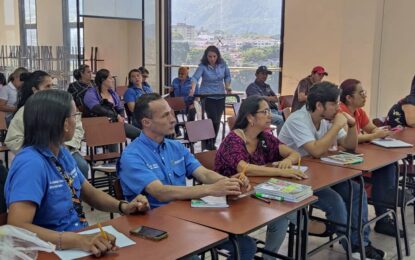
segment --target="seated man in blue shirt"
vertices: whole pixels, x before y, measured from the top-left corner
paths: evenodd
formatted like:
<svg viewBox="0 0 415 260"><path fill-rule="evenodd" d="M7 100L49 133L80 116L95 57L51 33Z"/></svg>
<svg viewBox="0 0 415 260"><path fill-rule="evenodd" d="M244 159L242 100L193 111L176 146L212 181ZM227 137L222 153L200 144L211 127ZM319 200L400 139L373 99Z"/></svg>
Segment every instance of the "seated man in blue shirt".
<svg viewBox="0 0 415 260"><path fill-rule="evenodd" d="M254 82L249 85L246 90L247 97L251 96L256 95L264 97L267 100L272 113L272 124L276 125L279 133L281 128L284 123L284 120L282 114L278 109L278 97L271 88L270 85L265 83L269 74L270 75L273 73L265 66L259 66L257 69L255 74L256 78Z"/></svg>
<svg viewBox="0 0 415 260"><path fill-rule="evenodd" d="M159 94L153 93L143 95L136 100L134 115L143 133L125 148L118 165L118 171L124 195L128 201L140 193L147 194L150 205L153 209L164 205L171 201L199 198L210 195L215 196L238 195L250 185L246 177L241 181L237 175L229 178L223 176L202 166L182 144L174 140L166 139L165 135L174 134L175 118L168 104ZM256 243L246 235L239 238L241 259L252 259L256 249ZM186 187L186 178L194 178L205 185ZM228 242L220 246L233 252L232 243Z"/></svg>

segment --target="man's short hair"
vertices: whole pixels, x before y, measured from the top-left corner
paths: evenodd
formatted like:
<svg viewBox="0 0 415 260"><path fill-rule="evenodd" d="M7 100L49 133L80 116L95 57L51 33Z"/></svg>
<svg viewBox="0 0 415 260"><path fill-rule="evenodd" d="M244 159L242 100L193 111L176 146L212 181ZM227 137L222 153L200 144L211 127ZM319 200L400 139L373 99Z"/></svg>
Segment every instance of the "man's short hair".
<svg viewBox="0 0 415 260"><path fill-rule="evenodd" d="M133 115L137 122L139 128L142 129L142 119L146 117L147 118L152 118L152 114L150 110L149 105L150 102L162 99L162 97L157 93L147 93L149 94L144 94L141 96L136 100Z"/></svg>
<svg viewBox="0 0 415 260"><path fill-rule="evenodd" d="M307 105L307 110L314 112L315 111L317 102L321 102L324 106L326 102L337 102L340 92L338 86L332 83L327 81L322 81L324 82L317 83L312 86L307 96L307 100L306 107Z"/></svg>

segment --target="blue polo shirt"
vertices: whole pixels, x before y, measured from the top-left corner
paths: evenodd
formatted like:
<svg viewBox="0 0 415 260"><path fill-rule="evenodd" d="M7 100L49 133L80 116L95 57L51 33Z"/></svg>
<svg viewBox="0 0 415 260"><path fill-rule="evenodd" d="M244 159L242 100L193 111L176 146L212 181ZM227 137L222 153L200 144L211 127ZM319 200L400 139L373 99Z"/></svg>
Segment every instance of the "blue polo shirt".
<svg viewBox="0 0 415 260"><path fill-rule="evenodd" d="M134 85L130 85L127 90L124 94L124 102L126 103L133 102L135 103L137 98L144 94L152 93L153 92L150 86L146 85L141 86L143 87L142 89L137 87Z"/></svg>
<svg viewBox="0 0 415 260"><path fill-rule="evenodd" d="M163 185L186 186L186 178L192 178L192 173L201 165L188 150L182 144L177 141L164 138L163 143L159 144L148 137L142 132L140 136L127 146L123 152L118 164L118 172L125 198L129 201L135 198L138 194L142 193L146 195L152 209L166 204L169 202L162 202L145 192L145 187L154 181L159 180Z"/></svg>
<svg viewBox="0 0 415 260"><path fill-rule="evenodd" d="M231 78L230 71L226 63L222 62L213 67L214 66L200 64L195 72L192 77L192 80L196 85L201 77L202 81L200 85L199 92L201 94L225 94L225 87L224 83L231 83ZM219 98L214 98L217 99Z"/></svg>
<svg viewBox="0 0 415 260"><path fill-rule="evenodd" d="M193 103L194 97L190 97L189 94L189 93L191 89L192 82L192 78L188 77L187 77L185 81L182 84L182 82L179 78L175 78L172 82L172 86L174 90L174 96L177 97L184 97L185 102L187 106L191 105ZM195 93L196 95L198 92L198 88L196 84Z"/></svg>
<svg viewBox="0 0 415 260"><path fill-rule="evenodd" d="M30 146L21 150L16 156L13 161L6 180L5 189L5 193L6 203L9 208L13 202L26 201L33 202L37 207L35 215L33 219L33 224L49 229L57 231L75 231L85 227L79 220L77 213L73 207L71 192L63 176L59 173L50 157L54 157L53 153L47 148L41 149ZM65 173L73 178L73 186L79 198L80 197L81 187L85 180L69 151L62 146L57 159L64 169Z"/></svg>

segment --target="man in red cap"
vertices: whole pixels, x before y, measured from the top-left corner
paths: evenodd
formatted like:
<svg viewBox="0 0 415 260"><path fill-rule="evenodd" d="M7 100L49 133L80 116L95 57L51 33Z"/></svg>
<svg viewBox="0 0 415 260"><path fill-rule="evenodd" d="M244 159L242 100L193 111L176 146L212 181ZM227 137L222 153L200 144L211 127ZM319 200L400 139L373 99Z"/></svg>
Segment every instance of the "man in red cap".
<svg viewBox="0 0 415 260"><path fill-rule="evenodd" d="M323 77L328 75L328 74L322 66L317 66L312 69L312 70L311 74L300 81L295 91L292 104L291 112L295 112L297 110L301 109L301 108L306 102L308 93L313 84L317 83L322 81Z"/></svg>

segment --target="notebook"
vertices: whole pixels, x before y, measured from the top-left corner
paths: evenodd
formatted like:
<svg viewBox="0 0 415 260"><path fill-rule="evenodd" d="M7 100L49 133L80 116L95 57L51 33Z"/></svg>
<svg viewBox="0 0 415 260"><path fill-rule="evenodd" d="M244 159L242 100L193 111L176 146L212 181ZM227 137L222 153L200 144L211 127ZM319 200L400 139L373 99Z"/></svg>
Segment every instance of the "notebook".
<svg viewBox="0 0 415 260"><path fill-rule="evenodd" d="M217 197L215 196L208 196L198 199L192 199L191 202L191 207L200 208L222 208L229 207L228 202L227 204L226 196Z"/></svg>
<svg viewBox="0 0 415 260"><path fill-rule="evenodd" d="M278 179L274 178L270 178L267 182L260 184L255 187L255 192L264 194L269 195L283 197L285 201L298 202L312 195L313 193L311 186L296 183Z"/></svg>
<svg viewBox="0 0 415 260"><path fill-rule="evenodd" d="M409 143L403 142L403 141L391 138L386 138L382 139L376 139L371 141L371 143L386 148L402 148L413 147L413 145Z"/></svg>
<svg viewBox="0 0 415 260"><path fill-rule="evenodd" d="M334 164L343 165L356 164L360 163L364 161L363 157L356 155L352 154L340 153L341 154L329 155L331 156L321 157L321 159L322 161Z"/></svg>

